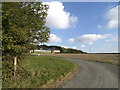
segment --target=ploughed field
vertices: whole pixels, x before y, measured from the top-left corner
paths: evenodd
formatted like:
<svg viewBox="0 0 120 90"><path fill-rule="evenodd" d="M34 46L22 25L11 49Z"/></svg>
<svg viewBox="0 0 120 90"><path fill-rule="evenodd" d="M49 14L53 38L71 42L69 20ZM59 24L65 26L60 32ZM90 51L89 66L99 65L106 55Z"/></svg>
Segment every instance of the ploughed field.
<svg viewBox="0 0 120 90"><path fill-rule="evenodd" d="M43 55L54 56L68 58L76 59L83 60L87 60L99 62L103 63L107 63L111 64L118 65L118 54L41 54Z"/></svg>

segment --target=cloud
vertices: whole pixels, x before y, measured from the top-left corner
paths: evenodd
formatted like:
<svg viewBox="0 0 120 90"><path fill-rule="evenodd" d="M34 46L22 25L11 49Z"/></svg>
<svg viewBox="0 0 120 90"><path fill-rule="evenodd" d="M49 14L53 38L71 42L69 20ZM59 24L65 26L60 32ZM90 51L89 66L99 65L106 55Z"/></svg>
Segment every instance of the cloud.
<svg viewBox="0 0 120 90"><path fill-rule="evenodd" d="M88 44L92 45L95 43L91 42Z"/></svg>
<svg viewBox="0 0 120 90"><path fill-rule="evenodd" d="M103 34L102 36L101 34L102 38L100 39L104 39L109 37L113 35L111 34Z"/></svg>
<svg viewBox="0 0 120 90"><path fill-rule="evenodd" d="M105 15L105 17L108 21L107 27L111 29L113 28L117 28L118 26L118 7L120 6L117 6L113 8L108 11Z"/></svg>
<svg viewBox="0 0 120 90"><path fill-rule="evenodd" d="M69 19L69 26L73 27L74 28L75 28L78 21L78 20L77 16L70 16Z"/></svg>
<svg viewBox="0 0 120 90"><path fill-rule="evenodd" d="M68 46L67 46L62 46L60 47L69 48Z"/></svg>
<svg viewBox="0 0 120 90"><path fill-rule="evenodd" d="M73 43L75 40L72 38L68 40L69 43Z"/></svg>
<svg viewBox="0 0 120 90"><path fill-rule="evenodd" d="M116 36L112 36L104 41L108 42L118 42L118 37Z"/></svg>
<svg viewBox="0 0 120 90"><path fill-rule="evenodd" d="M48 43L59 43L63 40L62 39L54 34L50 34L50 37Z"/></svg>
<svg viewBox="0 0 120 90"><path fill-rule="evenodd" d="M103 27L100 25L98 25L97 28L100 29Z"/></svg>
<svg viewBox="0 0 120 90"><path fill-rule="evenodd" d="M73 49L77 49L74 45L72 48Z"/></svg>
<svg viewBox="0 0 120 90"><path fill-rule="evenodd" d="M68 48L77 49L77 47L75 46L70 47L66 46L62 46L60 47Z"/></svg>
<svg viewBox="0 0 120 90"><path fill-rule="evenodd" d="M116 28L118 25L118 21L116 20L110 20L107 26L110 28Z"/></svg>
<svg viewBox="0 0 120 90"><path fill-rule="evenodd" d="M78 20L77 16L71 16L69 12L67 12L64 10L64 6L63 3L57 1L54 1L50 2L43 2L43 4L48 4L49 5L48 14L46 20L46 24L49 28L50 27L58 29L65 29L71 27L75 27L76 24Z"/></svg>
<svg viewBox="0 0 120 90"><path fill-rule="evenodd" d="M84 48L86 46L84 45L80 45L81 48Z"/></svg>
<svg viewBox="0 0 120 90"><path fill-rule="evenodd" d="M98 34L86 34L79 36L75 38L69 39L69 41L68 39L69 43L79 42L80 43L84 43L91 44L92 45L94 41L101 39L104 39L109 37L110 36L112 35L110 34L102 34L104 35Z"/></svg>

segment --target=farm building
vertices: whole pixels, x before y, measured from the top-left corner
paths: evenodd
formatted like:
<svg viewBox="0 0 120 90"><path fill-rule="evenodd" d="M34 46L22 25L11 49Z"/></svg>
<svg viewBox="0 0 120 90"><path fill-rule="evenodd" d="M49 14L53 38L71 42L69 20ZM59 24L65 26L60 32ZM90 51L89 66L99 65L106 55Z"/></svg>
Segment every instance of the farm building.
<svg viewBox="0 0 120 90"><path fill-rule="evenodd" d="M50 46L42 45L37 48L39 49L32 51L34 50L30 50L30 53L35 52L48 53L60 53L60 48L55 46Z"/></svg>
<svg viewBox="0 0 120 90"><path fill-rule="evenodd" d="M51 53L60 53L60 50L51 50Z"/></svg>

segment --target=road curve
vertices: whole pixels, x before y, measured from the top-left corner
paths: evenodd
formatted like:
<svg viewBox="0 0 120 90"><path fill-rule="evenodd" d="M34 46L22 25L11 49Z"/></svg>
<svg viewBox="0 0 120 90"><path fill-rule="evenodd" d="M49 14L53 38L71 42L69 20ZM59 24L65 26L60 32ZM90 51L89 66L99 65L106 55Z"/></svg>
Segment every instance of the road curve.
<svg viewBox="0 0 120 90"><path fill-rule="evenodd" d="M59 87L64 88L118 88L118 66L107 64L103 63L93 62L82 60L70 59L66 59L69 60L77 64L78 66L78 71L74 77L68 81L65 82Z"/></svg>

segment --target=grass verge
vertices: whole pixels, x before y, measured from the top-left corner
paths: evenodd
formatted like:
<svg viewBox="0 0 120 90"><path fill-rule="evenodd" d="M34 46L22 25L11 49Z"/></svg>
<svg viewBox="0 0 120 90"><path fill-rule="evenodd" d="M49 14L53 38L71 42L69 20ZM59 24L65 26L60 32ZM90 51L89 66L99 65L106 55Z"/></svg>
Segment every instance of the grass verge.
<svg viewBox="0 0 120 90"><path fill-rule="evenodd" d="M0 90L2 89L2 58L0 56Z"/></svg>
<svg viewBox="0 0 120 90"><path fill-rule="evenodd" d="M46 85L52 82L55 82L59 80L66 75L71 72L72 72L75 67L75 63L74 65L72 62L57 58L58 57L42 56L28 56L23 60L22 61L22 65L21 63L22 69L19 69L18 74L11 79L7 80L9 81L4 82L3 87L14 88L37 88L46 86L47 87Z"/></svg>

